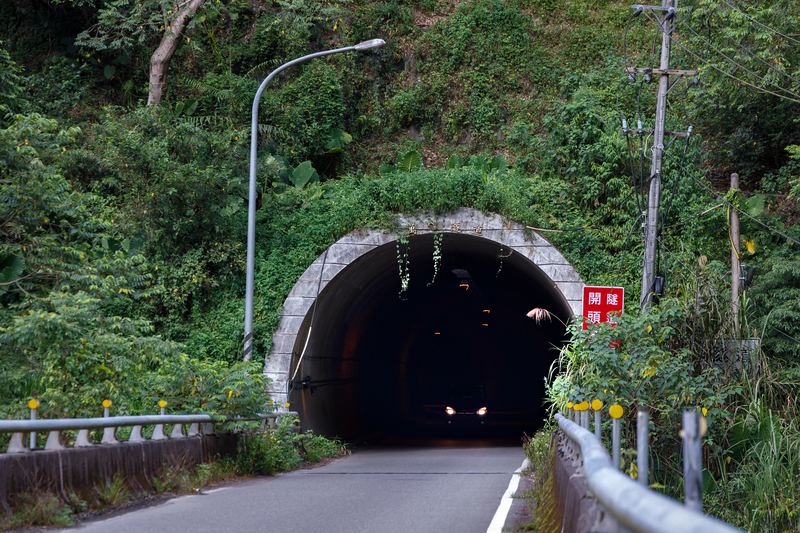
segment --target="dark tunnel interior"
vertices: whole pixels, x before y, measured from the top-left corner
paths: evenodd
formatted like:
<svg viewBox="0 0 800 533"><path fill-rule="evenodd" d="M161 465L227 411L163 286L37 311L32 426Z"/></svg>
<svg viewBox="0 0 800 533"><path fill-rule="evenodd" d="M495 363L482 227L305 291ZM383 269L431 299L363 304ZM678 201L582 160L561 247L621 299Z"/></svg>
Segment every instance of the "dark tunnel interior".
<svg viewBox="0 0 800 533"><path fill-rule="evenodd" d="M360 257L327 284L302 324L294 351L292 368L301 363L290 393L292 408L300 412L303 427L331 437L372 441L396 438L441 438L450 435L462 437L516 438L540 428L544 418L544 381L565 337L565 324L571 316L570 308L549 278L527 258L494 241L476 236L449 233L441 235L441 261L434 280L434 238L431 234L411 237L407 244L388 243ZM458 387L482 391L487 413L482 416L450 416L444 412ZM409 286L401 295L399 260L407 253ZM553 317L538 324L526 314L534 308L547 309ZM299 358L308 337L305 354Z"/></svg>

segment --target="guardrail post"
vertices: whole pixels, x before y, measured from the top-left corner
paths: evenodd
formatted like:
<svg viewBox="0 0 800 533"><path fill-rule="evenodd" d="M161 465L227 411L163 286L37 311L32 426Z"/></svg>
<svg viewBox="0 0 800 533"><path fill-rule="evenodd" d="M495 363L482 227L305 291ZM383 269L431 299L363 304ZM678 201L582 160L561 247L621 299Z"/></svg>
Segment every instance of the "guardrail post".
<svg viewBox="0 0 800 533"><path fill-rule="evenodd" d="M103 436L101 442L103 444L117 444L118 442L116 435L116 426L104 428ZM104 408L104 417L106 418L110 417L110 408L112 404L111 400L105 399L102 404Z"/></svg>
<svg viewBox="0 0 800 533"><path fill-rule="evenodd" d="M189 437L195 436L199 436L203 433L201 433L199 423L195 422L190 425L190 426L188 434Z"/></svg>
<svg viewBox="0 0 800 533"><path fill-rule="evenodd" d="M164 424L157 424L154 429L153 434L150 440L163 440L168 439L164 432ZM165 416L165 409L167 402L163 400L159 401L160 412L161 416Z"/></svg>
<svg viewBox="0 0 800 533"><path fill-rule="evenodd" d="M637 463L638 481L645 486L649 486L649 478L648 474L649 460L649 451L648 447L649 441L649 412L647 406L639 406L637 412Z"/></svg>
<svg viewBox="0 0 800 533"><path fill-rule="evenodd" d="M170 438L175 439L184 438L182 431L183 424L177 423L174 426L170 436Z"/></svg>
<svg viewBox="0 0 800 533"><path fill-rule="evenodd" d="M65 449L61 442L60 431L49 431L44 450L58 450Z"/></svg>
<svg viewBox="0 0 800 533"><path fill-rule="evenodd" d="M620 470L620 442L621 424L620 420L624 412L623 408L618 404L610 406L609 413L613 420L612 425L612 461L615 469Z"/></svg>
<svg viewBox="0 0 800 533"><path fill-rule="evenodd" d="M17 432L12 434L7 451L7 453L29 453L30 449L25 445L24 433L20 432Z"/></svg>
<svg viewBox="0 0 800 533"><path fill-rule="evenodd" d="M136 425L132 427L131 434L127 442L142 442L146 440L142 434L143 425Z"/></svg>
<svg viewBox="0 0 800 533"><path fill-rule="evenodd" d="M37 416L39 403L37 399L31 399L28 403L28 405L31 410L31 420L33 421L37 420ZM36 444L37 436L36 432L30 432L30 449L33 450L36 448Z"/></svg>
<svg viewBox="0 0 800 533"><path fill-rule="evenodd" d="M595 436L599 439L601 439L601 410L603 406L603 401L596 399L591 402L591 406L594 412L594 430Z"/></svg>
<svg viewBox="0 0 800 533"><path fill-rule="evenodd" d="M90 447L93 445L89 438L89 429L82 429L78 432L74 446L75 447Z"/></svg>
<svg viewBox="0 0 800 533"><path fill-rule="evenodd" d="M682 430L684 453L684 471L685 503L686 507L698 512L702 512L702 490L703 486L702 475L702 438L699 418L697 411L684 411L683 416L683 432Z"/></svg>

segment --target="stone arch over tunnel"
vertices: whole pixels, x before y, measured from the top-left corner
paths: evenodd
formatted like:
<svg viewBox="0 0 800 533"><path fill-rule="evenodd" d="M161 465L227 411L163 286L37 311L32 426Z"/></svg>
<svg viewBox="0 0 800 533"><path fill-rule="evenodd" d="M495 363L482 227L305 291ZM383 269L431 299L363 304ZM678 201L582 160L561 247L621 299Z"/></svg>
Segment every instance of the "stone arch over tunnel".
<svg viewBox="0 0 800 533"><path fill-rule="evenodd" d="M439 436L451 431L443 414L452 386L483 386L491 417L486 418L490 429L480 428L482 433L514 437L537 429L545 415L542 405L544 379L565 337L565 324L580 311L583 281L567 260L542 236L515 222L467 208L448 214L401 217L398 226L409 233L407 244L398 243L398 233L367 229L349 234L328 248L302 275L285 302L264 372L271 379L270 394L276 403L290 402L293 410L299 411L304 429L347 439L392 437L396 435ZM401 257L408 256L409 287L402 295L397 248ZM539 324L524 315L535 307L547 309L554 319ZM438 239L441 258L436 272L434 253Z"/></svg>

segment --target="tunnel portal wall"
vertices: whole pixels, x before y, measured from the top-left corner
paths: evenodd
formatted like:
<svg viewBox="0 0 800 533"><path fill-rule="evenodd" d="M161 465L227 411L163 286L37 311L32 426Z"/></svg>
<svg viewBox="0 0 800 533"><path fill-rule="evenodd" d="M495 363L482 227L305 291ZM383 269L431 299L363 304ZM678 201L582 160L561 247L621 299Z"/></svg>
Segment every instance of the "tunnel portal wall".
<svg viewBox="0 0 800 533"><path fill-rule="evenodd" d="M302 351L302 346L296 347L303 322L313 305L316 296L347 267L356 262L369 252L398 239L398 232L373 229L366 229L346 235L336 242L314 261L296 283L285 302L281 314L280 326L273 335L273 345L264 368L264 374L271 379L269 392L276 404L281 405L288 400L287 385L292 373L291 365L293 351ZM413 235L430 234L436 232L470 235L499 243L527 259L547 276L573 314L580 314L582 294L584 283L576 271L560 252L542 236L520 224L495 214L486 214L473 209L463 208L445 215L421 214L415 217L399 217L399 226Z"/></svg>

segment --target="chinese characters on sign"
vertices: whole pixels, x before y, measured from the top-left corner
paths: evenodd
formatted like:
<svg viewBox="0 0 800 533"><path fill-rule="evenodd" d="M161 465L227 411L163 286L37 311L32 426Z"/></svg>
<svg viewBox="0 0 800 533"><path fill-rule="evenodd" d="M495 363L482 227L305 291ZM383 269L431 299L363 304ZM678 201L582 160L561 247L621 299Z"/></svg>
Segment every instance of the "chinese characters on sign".
<svg viewBox="0 0 800 533"><path fill-rule="evenodd" d="M584 318L583 329L586 329L588 323L614 322L615 315L621 314L623 310L624 296L624 288L620 287L605 287L585 286L583 290L583 316ZM612 313L610 317L608 313Z"/></svg>

